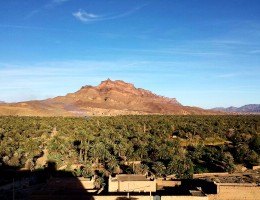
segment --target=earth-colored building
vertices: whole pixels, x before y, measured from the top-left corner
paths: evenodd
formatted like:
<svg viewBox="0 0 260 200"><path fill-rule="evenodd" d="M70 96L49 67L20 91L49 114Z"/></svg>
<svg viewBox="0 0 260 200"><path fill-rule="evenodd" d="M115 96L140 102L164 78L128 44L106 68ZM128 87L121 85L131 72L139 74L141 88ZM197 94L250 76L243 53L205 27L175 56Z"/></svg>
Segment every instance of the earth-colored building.
<svg viewBox="0 0 260 200"><path fill-rule="evenodd" d="M156 192L156 179L143 175L129 174L120 174L122 175L117 175L114 177L110 176L108 185L109 187L108 191L111 192Z"/></svg>

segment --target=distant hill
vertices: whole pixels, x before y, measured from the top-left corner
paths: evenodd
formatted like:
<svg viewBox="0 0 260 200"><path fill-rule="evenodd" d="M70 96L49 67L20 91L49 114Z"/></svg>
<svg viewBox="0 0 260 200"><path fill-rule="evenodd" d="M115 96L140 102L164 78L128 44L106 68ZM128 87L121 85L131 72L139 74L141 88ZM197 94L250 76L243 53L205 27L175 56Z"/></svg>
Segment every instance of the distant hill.
<svg viewBox="0 0 260 200"><path fill-rule="evenodd" d="M213 108L212 110L219 111L229 112L244 113L260 113L260 104L247 104L249 105L245 105L240 107L233 107L233 106L226 108L220 108L222 107L217 108Z"/></svg>
<svg viewBox="0 0 260 200"><path fill-rule="evenodd" d="M0 101L0 104L4 104L5 102L4 101Z"/></svg>
<svg viewBox="0 0 260 200"><path fill-rule="evenodd" d="M0 115L13 115L48 116L79 116L108 115L149 114L178 114L182 115L195 114L215 114L218 112L201 109L202 108L184 106L174 98L169 98L157 95L145 89L137 88L132 84L119 80L114 81L108 80L103 81L97 86L85 86L76 92L67 94L67 95L39 101L31 101L8 104L0 104Z"/></svg>

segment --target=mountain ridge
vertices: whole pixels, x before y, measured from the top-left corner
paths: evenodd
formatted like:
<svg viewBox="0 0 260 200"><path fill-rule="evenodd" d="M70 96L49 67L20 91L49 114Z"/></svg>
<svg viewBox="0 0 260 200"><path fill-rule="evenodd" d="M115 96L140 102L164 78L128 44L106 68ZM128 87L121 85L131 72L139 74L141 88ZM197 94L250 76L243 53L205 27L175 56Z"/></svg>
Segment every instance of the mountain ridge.
<svg viewBox="0 0 260 200"><path fill-rule="evenodd" d="M177 114L181 115L196 114L215 114L220 112L206 110L195 107L184 106L174 98L170 98L157 95L148 90L140 88L136 88L133 84L118 80L113 81L108 79L103 81L97 86L93 86L87 85L82 87L77 91L73 93L69 93L64 96L59 96L43 100L36 100L14 103L0 105L0 115L25 115L48 116L81 116L124 115L157 114Z"/></svg>
<svg viewBox="0 0 260 200"><path fill-rule="evenodd" d="M212 110L219 111L229 112L233 113L231 112L240 113L260 113L260 104L247 104L240 107L236 107L232 106L226 108L222 107L217 107L212 109Z"/></svg>

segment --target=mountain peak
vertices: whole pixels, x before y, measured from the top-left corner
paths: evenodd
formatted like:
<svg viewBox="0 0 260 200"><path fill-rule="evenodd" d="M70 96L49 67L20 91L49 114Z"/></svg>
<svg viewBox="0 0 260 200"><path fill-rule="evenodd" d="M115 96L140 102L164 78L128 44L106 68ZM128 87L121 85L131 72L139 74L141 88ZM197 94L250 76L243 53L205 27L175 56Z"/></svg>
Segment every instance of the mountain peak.
<svg viewBox="0 0 260 200"><path fill-rule="evenodd" d="M118 87L116 88L120 87L122 88L126 87L129 88L136 89L133 84L129 83L127 83L121 80L117 80L113 81L111 79L107 79L107 80L101 82L97 87L97 88L112 87Z"/></svg>
<svg viewBox="0 0 260 200"><path fill-rule="evenodd" d="M70 93L64 96L61 96L41 101L31 101L24 103L11 104L9 109L8 104L2 105L0 103L0 114L5 113L17 115L27 115L28 113L31 115L60 115L67 116L74 115L79 116L106 115L139 114L209 114L210 112L202 109L182 106L175 98L169 98L154 94L151 91L140 88L136 88L133 84L125 82L121 80L112 80L108 79L103 81L97 86L93 86L87 85L82 87L81 89L74 93Z"/></svg>
<svg viewBox="0 0 260 200"><path fill-rule="evenodd" d="M96 88L99 92L104 93L115 92L123 94L125 96L129 96L127 95L134 96L140 98L145 98L145 97L154 99L155 98L164 98L164 97L157 95L148 90L146 90L141 88L137 88L133 85L135 84L128 83L121 80L117 80L113 81L109 79L106 80L101 82Z"/></svg>
<svg viewBox="0 0 260 200"><path fill-rule="evenodd" d="M91 93L100 96L100 95L111 96L112 95L115 100L122 97L129 99L129 98L142 99L141 101L145 100L150 99L149 101L157 101L162 102L160 101L182 105L175 99L177 98L170 98L154 94L151 91L140 88L136 88L133 84L125 82L121 80L116 80L114 81L110 79L109 79L102 81L99 85L95 87L87 85L88 86L84 86L77 92L85 95L89 95L91 89Z"/></svg>

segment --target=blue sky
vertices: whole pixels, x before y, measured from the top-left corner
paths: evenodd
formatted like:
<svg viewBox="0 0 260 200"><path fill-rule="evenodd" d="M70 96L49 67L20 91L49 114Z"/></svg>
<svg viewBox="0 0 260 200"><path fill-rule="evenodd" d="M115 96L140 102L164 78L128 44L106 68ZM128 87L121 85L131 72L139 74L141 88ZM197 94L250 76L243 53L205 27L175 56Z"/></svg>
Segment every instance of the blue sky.
<svg viewBox="0 0 260 200"><path fill-rule="evenodd" d="M75 91L84 85L97 85L103 80L109 78L113 80L122 80L132 83L137 87L147 89L157 94L175 98L184 105L197 106L204 108L235 106L260 102L260 0L108 0L7 0L0 3L0 101L13 102L49 98Z"/></svg>

